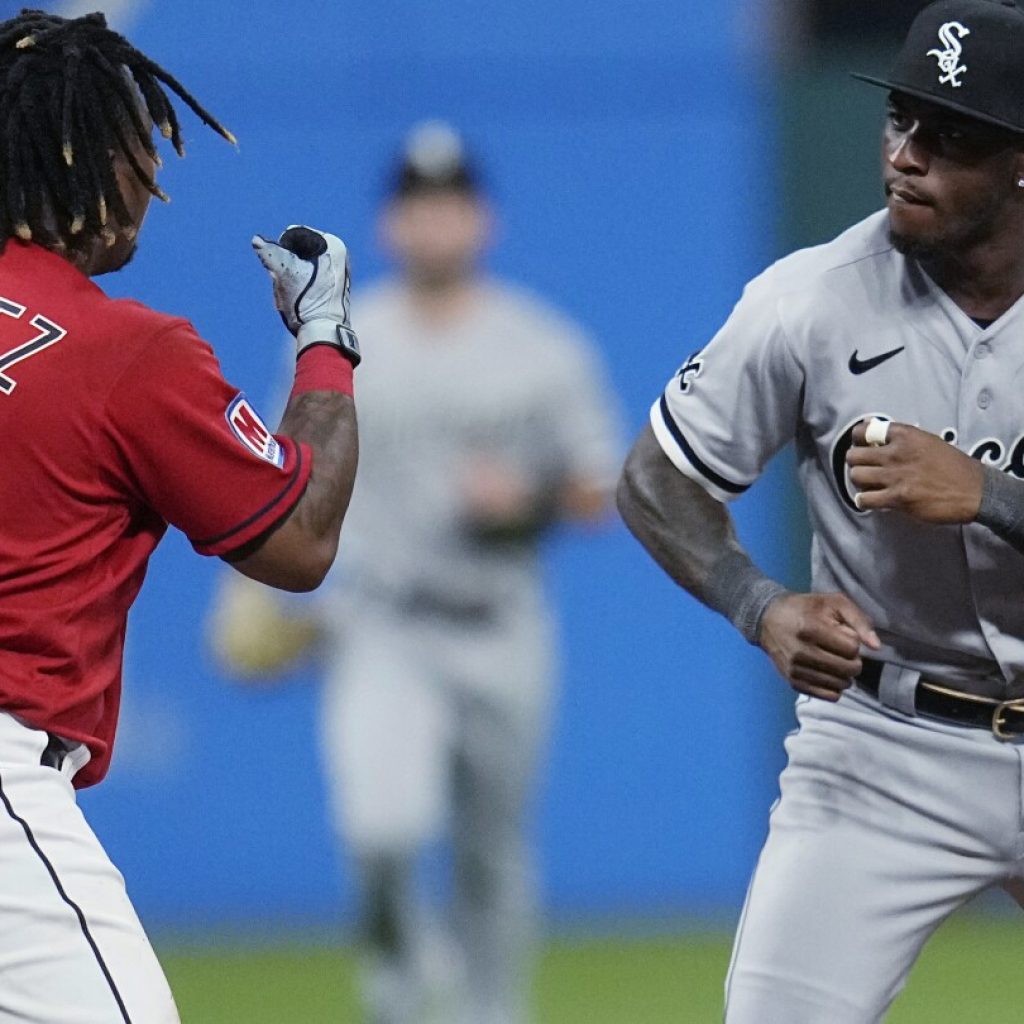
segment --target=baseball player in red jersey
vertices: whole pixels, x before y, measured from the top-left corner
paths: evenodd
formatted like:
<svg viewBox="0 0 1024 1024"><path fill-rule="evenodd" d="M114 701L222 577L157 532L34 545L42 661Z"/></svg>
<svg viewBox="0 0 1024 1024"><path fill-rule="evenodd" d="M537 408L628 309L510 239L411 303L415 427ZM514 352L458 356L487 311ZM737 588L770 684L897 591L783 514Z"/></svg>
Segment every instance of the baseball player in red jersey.
<svg viewBox="0 0 1024 1024"><path fill-rule="evenodd" d="M126 614L141 585L148 558L170 523L184 532L199 553L220 556L248 576L287 590L315 588L332 563L356 468L357 440L351 381L359 351L348 321L348 256L340 239L305 228L290 228L277 243L257 237L252 242L274 282L275 303L297 340L296 382L278 432L271 434L244 396L224 380L213 352L186 321L106 296L89 278L119 269L130 259L151 196L165 198L156 183L153 124L181 150L180 132L165 85L226 138L232 138L174 79L106 26L101 14L70 20L28 10L0 26L0 244L0 433L4 437L0 525L0 1021L40 1024L162 1024L179 1021L171 993L116 871L77 809L73 790L100 781L107 770L116 726Z"/></svg>

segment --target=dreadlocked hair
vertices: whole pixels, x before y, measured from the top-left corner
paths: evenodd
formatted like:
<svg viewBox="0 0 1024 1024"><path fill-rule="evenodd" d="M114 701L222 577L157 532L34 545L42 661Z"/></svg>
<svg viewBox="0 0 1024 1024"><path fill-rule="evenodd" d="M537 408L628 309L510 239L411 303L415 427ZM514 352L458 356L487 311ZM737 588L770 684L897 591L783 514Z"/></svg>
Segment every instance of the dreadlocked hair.
<svg viewBox="0 0 1024 1024"><path fill-rule="evenodd" d="M145 152L158 166L161 162L153 143L151 123L182 157L185 153L180 127L167 90L174 93L207 125L232 144L237 140L171 75L108 27L102 12L68 20L36 9L24 9L19 16L0 24L0 160L0 251L12 236L61 251L83 249L99 236L112 245L116 236L108 222L111 213L124 232L135 231L118 185L115 164L118 154L150 194L165 202L169 199L139 162L138 153Z"/></svg>

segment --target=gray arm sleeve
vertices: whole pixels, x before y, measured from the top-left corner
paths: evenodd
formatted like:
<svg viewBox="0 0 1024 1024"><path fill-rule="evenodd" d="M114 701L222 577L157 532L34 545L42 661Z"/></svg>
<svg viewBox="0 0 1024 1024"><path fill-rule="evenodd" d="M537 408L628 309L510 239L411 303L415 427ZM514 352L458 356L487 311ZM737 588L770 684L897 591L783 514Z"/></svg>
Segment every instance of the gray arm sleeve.
<svg viewBox="0 0 1024 1024"><path fill-rule="evenodd" d="M988 528L1018 551L1024 554L1024 481L991 466L984 466L985 476L981 503L976 521Z"/></svg>

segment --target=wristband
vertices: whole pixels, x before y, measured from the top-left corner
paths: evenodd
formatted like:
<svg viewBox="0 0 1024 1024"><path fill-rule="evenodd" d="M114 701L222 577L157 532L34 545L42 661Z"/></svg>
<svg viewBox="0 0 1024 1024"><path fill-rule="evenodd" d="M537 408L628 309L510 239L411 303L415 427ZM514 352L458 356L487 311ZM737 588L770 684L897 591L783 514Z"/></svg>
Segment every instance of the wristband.
<svg viewBox="0 0 1024 1024"><path fill-rule="evenodd" d="M333 391L353 397L353 365L338 347L329 343L318 343L303 349L297 359L292 395L315 391Z"/></svg>
<svg viewBox="0 0 1024 1024"><path fill-rule="evenodd" d="M786 587L763 574L752 562L747 554L740 550L730 550L713 565L704 584L702 597L708 606L726 617L752 645L758 643L761 623L765 610L773 599L788 592Z"/></svg>
<svg viewBox="0 0 1024 1024"><path fill-rule="evenodd" d="M1024 482L992 466L984 465L985 475L981 503L975 521L989 529L1020 552L1024 553Z"/></svg>
<svg viewBox="0 0 1024 1024"><path fill-rule="evenodd" d="M361 360L361 352L356 334L349 326L330 321L317 320L300 324L296 334L297 352L300 356L306 349L319 344L330 344L339 349L351 363L353 367L358 366Z"/></svg>

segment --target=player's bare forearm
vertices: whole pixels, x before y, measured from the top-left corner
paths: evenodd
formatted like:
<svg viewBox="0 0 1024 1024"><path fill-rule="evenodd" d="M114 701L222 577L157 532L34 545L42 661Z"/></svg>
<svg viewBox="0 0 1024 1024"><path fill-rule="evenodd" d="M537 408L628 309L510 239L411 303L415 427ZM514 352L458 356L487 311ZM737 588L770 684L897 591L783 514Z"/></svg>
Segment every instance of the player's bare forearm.
<svg viewBox="0 0 1024 1024"><path fill-rule="evenodd" d="M637 440L627 459L617 490L617 502L620 514L632 533L672 579L702 602L708 603L705 590L712 568L731 552L741 552L730 514L724 505L712 497L698 484L680 473L663 452L648 426Z"/></svg>
<svg viewBox="0 0 1024 1024"><path fill-rule="evenodd" d="M312 538L330 543L336 548L341 526L352 492L358 460L358 441L355 405L351 396L331 391L305 392L293 397L286 408L279 432L310 446L314 457L312 473L306 491L292 514L300 528Z"/></svg>
<svg viewBox="0 0 1024 1024"><path fill-rule="evenodd" d="M314 589L320 583L333 562L337 549L341 526L350 501L358 460L358 436L354 401L351 396L336 391L310 391L293 395L287 406L278 432L310 447L313 459L312 471L305 491L289 515L269 534L259 539L258 544L230 559L232 566L244 575L281 589L299 591Z"/></svg>
<svg viewBox="0 0 1024 1024"><path fill-rule="evenodd" d="M750 642L760 645L795 690L833 701L860 670L859 643L878 648L879 642L864 614L843 594L794 594L759 572L739 543L727 508L676 469L665 455L649 427L638 440L627 461L618 490L618 506L626 524L651 555L673 579L703 603L726 616Z"/></svg>

